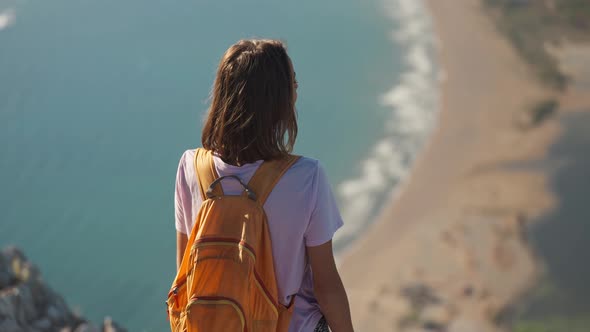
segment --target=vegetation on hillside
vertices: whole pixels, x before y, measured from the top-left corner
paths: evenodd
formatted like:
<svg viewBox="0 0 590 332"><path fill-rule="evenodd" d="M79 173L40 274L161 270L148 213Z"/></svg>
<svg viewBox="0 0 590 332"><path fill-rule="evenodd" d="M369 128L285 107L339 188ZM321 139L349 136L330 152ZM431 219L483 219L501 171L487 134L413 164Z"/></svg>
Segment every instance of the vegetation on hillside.
<svg viewBox="0 0 590 332"><path fill-rule="evenodd" d="M573 318L569 317L568 318L556 317L548 317L536 320L526 320L517 322L513 328L513 332L588 332L590 329L590 318L586 317Z"/></svg>
<svg viewBox="0 0 590 332"><path fill-rule="evenodd" d="M567 77L559 69L557 62L546 50L546 43L558 43L564 39L572 41L590 41L590 0L483 0L486 5L490 9L499 29L514 45L518 51L533 67L540 79L547 84L558 89L564 89L567 84Z"/></svg>

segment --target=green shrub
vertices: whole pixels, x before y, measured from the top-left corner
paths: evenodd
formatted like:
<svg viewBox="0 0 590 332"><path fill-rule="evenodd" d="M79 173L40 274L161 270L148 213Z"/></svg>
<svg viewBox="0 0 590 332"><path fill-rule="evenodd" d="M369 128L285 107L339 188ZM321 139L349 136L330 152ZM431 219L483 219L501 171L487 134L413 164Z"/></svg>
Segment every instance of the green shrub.
<svg viewBox="0 0 590 332"><path fill-rule="evenodd" d="M590 332L590 317L561 317L555 316L551 317L532 320L524 320L516 322L513 328L512 332Z"/></svg>

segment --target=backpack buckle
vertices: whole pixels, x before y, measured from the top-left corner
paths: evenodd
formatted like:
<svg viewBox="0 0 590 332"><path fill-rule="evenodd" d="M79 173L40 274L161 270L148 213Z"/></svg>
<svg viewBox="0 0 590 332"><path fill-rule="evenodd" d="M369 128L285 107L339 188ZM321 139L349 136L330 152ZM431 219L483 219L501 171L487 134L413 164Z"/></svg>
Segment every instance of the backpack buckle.
<svg viewBox="0 0 590 332"><path fill-rule="evenodd" d="M245 184L242 181L238 176L234 175L226 175L228 176L223 176L218 178L213 181L207 190L206 195L208 199L216 198L215 197L214 191L216 185L220 184L221 180L225 179L226 178L232 178L238 181L244 189L244 191L249 199L256 201L257 197L255 193Z"/></svg>

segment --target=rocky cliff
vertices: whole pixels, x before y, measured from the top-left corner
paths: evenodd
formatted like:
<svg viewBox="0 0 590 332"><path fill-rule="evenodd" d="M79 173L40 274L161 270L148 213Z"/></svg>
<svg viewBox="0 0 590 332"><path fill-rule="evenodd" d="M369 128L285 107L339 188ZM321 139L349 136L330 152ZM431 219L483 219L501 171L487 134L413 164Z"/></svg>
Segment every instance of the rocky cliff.
<svg viewBox="0 0 590 332"><path fill-rule="evenodd" d="M126 331L107 317L100 327L89 322L72 311L61 296L51 289L42 279L38 268L29 261L20 250L14 247L7 247L0 252L0 332L47 332L51 331L68 332L119 332Z"/></svg>

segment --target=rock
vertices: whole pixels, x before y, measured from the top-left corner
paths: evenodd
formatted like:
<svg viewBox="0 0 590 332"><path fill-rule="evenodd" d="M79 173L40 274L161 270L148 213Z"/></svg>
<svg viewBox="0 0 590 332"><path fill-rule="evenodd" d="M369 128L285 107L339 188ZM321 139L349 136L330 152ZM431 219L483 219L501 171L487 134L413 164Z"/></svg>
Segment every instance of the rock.
<svg viewBox="0 0 590 332"><path fill-rule="evenodd" d="M26 325L26 316L23 310L23 306L20 300L20 289L17 287L13 287L4 291L1 296L1 301L2 303L1 308L0 317L5 317L4 320L13 320L18 326Z"/></svg>
<svg viewBox="0 0 590 332"><path fill-rule="evenodd" d="M423 325L426 329L426 325L430 326L433 330L439 329L446 326L450 323L453 318L453 314L451 309L449 307L441 305L434 305L432 306L428 306L422 310L420 315L420 319L423 323Z"/></svg>
<svg viewBox="0 0 590 332"><path fill-rule="evenodd" d="M19 258L21 261L25 261L26 259L25 255L23 254L21 250L14 246L6 246L2 251L2 256L6 257L10 261L15 258Z"/></svg>
<svg viewBox="0 0 590 332"><path fill-rule="evenodd" d="M474 294L475 290L473 286L469 284L468 284L464 286L462 292L463 296L467 297L471 297Z"/></svg>
<svg viewBox="0 0 590 332"><path fill-rule="evenodd" d="M6 319L0 321L0 331L5 332L23 332L23 331L14 320L10 320Z"/></svg>
<svg viewBox="0 0 590 332"><path fill-rule="evenodd" d="M51 329L52 325L52 323L50 319L46 317L36 321L32 324L34 328L38 329L42 331L48 331Z"/></svg>
<svg viewBox="0 0 590 332"><path fill-rule="evenodd" d="M8 287L14 285L16 281L14 280L15 278L10 265L9 262L10 262L10 258L6 255L5 256L4 251L0 253L0 289L3 289Z"/></svg>
<svg viewBox="0 0 590 332"><path fill-rule="evenodd" d="M76 332L100 332L99 329L92 325L87 323L82 323L73 331Z"/></svg>
<svg viewBox="0 0 590 332"><path fill-rule="evenodd" d="M25 322L33 322L36 318L40 316L35 305L34 297L30 288L26 284L22 284L18 286L19 291L18 304L22 312Z"/></svg>
<svg viewBox="0 0 590 332"><path fill-rule="evenodd" d="M515 119L515 123L517 127L524 130L533 128L539 126L543 122L555 114L558 108L559 104L556 100L550 99L538 103L531 108L518 113Z"/></svg>
<svg viewBox="0 0 590 332"><path fill-rule="evenodd" d="M53 322L59 322L61 317L62 317L62 313L60 313L56 306L52 305L51 304L48 308L47 306L47 317Z"/></svg>
<svg viewBox="0 0 590 332"><path fill-rule="evenodd" d="M23 253L15 247L9 247L0 251L0 332L43 332L48 331L73 332L100 332L98 328L79 317L69 308L63 298L44 283L37 267L27 260ZM112 332L127 331L109 318L103 324L102 330Z"/></svg>
<svg viewBox="0 0 590 332"><path fill-rule="evenodd" d="M0 271L0 289L9 287L11 285L12 281L12 276L7 272L9 271L1 270ZM1 262L0 262L1 265L3 263Z"/></svg>
<svg viewBox="0 0 590 332"><path fill-rule="evenodd" d="M442 301L436 296L434 291L427 285L419 283L416 283L411 285L404 287L401 292L402 296L408 299L413 307L419 309L431 304L438 304Z"/></svg>
<svg viewBox="0 0 590 332"><path fill-rule="evenodd" d="M13 277L9 270L6 268L6 264L3 260L3 256L1 254L0 256L0 289L6 288L12 285L13 283Z"/></svg>
<svg viewBox="0 0 590 332"><path fill-rule="evenodd" d="M1 294L0 295L0 319L1 321L10 320L14 321L16 316L16 309L12 302L12 298L10 295L11 291L6 291Z"/></svg>
<svg viewBox="0 0 590 332"><path fill-rule="evenodd" d="M427 331L434 332L444 332L447 330L446 329L445 325L442 325L436 322L432 322L428 321L422 324L422 328Z"/></svg>
<svg viewBox="0 0 590 332"><path fill-rule="evenodd" d="M106 316L104 320L102 328L102 332L127 332L127 330L123 328L113 321L111 317Z"/></svg>

